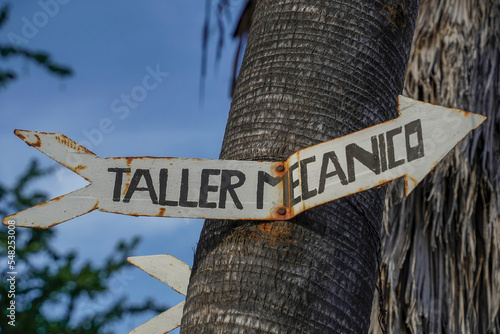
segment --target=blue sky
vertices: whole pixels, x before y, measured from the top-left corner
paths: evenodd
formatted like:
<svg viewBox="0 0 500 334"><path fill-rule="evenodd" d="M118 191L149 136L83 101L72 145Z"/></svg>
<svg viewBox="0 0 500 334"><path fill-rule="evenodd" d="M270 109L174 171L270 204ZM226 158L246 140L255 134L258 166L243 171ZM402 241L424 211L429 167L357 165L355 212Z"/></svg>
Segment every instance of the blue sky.
<svg viewBox="0 0 500 334"><path fill-rule="evenodd" d="M204 103L200 105L199 90L202 28L204 16L204 1L197 0L127 1L66 0L12 1L10 20L0 33L0 42L5 43L14 36L21 37L19 44L33 50L47 50L58 63L70 66L74 71L72 78L61 80L32 64L21 61L11 61L7 64L20 74L19 79L0 92L0 133L1 147L0 182L11 185L34 157L44 166L58 165L54 161L27 145L13 134L14 129L20 129L62 133L79 143L85 143L88 148L101 157L116 156L159 156L218 159L230 103L228 95L231 63L235 48L234 43L225 45L220 65L216 71L212 39ZM140 235L143 241L134 256L170 254L191 265L196 244L203 221L192 219L132 217L95 211L57 226L56 247L63 251L76 250L82 258L100 262L110 253L118 240ZM165 285L131 265L129 270L113 280L113 294L127 293L130 301L140 301L149 296L166 304L174 305L183 299ZM36 184L36 188L43 189L53 197L78 189L87 183L80 177L60 166L56 174ZM153 316L146 315L140 318L126 319L116 327L118 333L128 332ZM151 72L160 73L155 80L143 80ZM234 1L234 17L239 11L240 1Z"/></svg>

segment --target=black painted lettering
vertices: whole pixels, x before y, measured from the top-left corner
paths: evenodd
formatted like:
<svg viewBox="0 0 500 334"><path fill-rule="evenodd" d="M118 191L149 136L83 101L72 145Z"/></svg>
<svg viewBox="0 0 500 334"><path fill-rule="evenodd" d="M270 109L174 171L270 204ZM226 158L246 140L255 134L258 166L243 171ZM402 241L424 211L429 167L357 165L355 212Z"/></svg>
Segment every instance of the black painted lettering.
<svg viewBox="0 0 500 334"><path fill-rule="evenodd" d="M188 198L189 188L189 169L182 169L181 184L180 192L179 205L182 207L197 207L198 203L195 201L188 201L187 196Z"/></svg>
<svg viewBox="0 0 500 334"><path fill-rule="evenodd" d="M199 207L206 208L216 208L217 203L213 202L208 202L207 197L208 199L208 192L217 192L219 187L216 185L209 185L209 179L210 175L220 175L221 171L218 169L203 169L201 175L201 180L199 200Z"/></svg>
<svg viewBox="0 0 500 334"><path fill-rule="evenodd" d="M285 206L290 207L290 196L289 175L289 171L287 170L283 175L283 181L284 179L283 186L283 202Z"/></svg>
<svg viewBox="0 0 500 334"><path fill-rule="evenodd" d="M129 203L132 196L135 191L148 191L153 204L158 204L157 196L155 191L149 169L137 169L134 174L131 181L130 185L122 202ZM146 183L146 187L138 187L138 184L143 176Z"/></svg>
<svg viewBox="0 0 500 334"><path fill-rule="evenodd" d="M123 179L123 173L130 173L132 169L128 168L108 168L109 173L110 172L114 172L116 173L115 177L115 181L113 193L113 200L114 202L118 202L120 201L121 193L121 187Z"/></svg>
<svg viewBox="0 0 500 334"><path fill-rule="evenodd" d="M381 165L381 171L383 172L387 170L388 166L387 166L386 147L385 139L384 134L380 134L379 137L379 150Z"/></svg>
<svg viewBox="0 0 500 334"><path fill-rule="evenodd" d="M345 173L342 168L338 160L337 154L333 151L328 152L324 153L322 161L318 191L319 195L324 192L325 188L326 179L332 177L336 175L338 176L342 185L347 185L348 183ZM332 162L334 166L334 171L327 173L329 162Z"/></svg>
<svg viewBox="0 0 500 334"><path fill-rule="evenodd" d="M235 191L236 188L240 187L245 183L246 177L244 173L240 171L236 170L222 170L220 191L219 202L219 208L225 208L226 206L227 193L229 193L236 207L241 210L243 207ZM235 183L231 183L232 177L237 177L238 181Z"/></svg>
<svg viewBox="0 0 500 334"><path fill-rule="evenodd" d="M317 193L317 189L309 190L308 184L307 171L307 164L308 164L315 161L315 156L313 156L300 161L300 167L301 181L302 199L305 200L315 196Z"/></svg>
<svg viewBox="0 0 500 334"><path fill-rule="evenodd" d="M387 132L386 135L387 139L388 157L388 165L389 169L391 169L403 164L405 162L404 159L401 159L396 161L395 158L394 137L402 132L402 127L399 127L394 129Z"/></svg>
<svg viewBox="0 0 500 334"><path fill-rule="evenodd" d="M419 119L409 123L405 125L405 137L407 154L407 158L408 162L415 160L424 156L424 147L421 120ZM418 142L416 146L412 147L411 148L410 137L411 134L416 134Z"/></svg>
<svg viewBox="0 0 500 334"><path fill-rule="evenodd" d="M288 192L290 201L288 207L293 207L293 206L301 201L301 196L293 197L295 196L294 191L294 189L298 187L300 183L300 179L294 180L293 175L293 171L297 169L299 165L299 162L295 162L289 169L287 173L288 173L288 179L286 179L285 186L285 192ZM289 202L284 202L287 203Z"/></svg>
<svg viewBox="0 0 500 334"><path fill-rule="evenodd" d="M278 176L279 177L274 177L267 173L263 171L259 171L258 174L257 195L257 209L263 209L264 187L264 183L266 183L274 187L281 182L282 182L283 178L284 177Z"/></svg>
<svg viewBox="0 0 500 334"><path fill-rule="evenodd" d="M168 177L168 169L162 169L160 170L159 179L159 204L165 206L177 206L179 202L175 201L167 200L166 197L166 192Z"/></svg>
<svg viewBox="0 0 500 334"><path fill-rule="evenodd" d="M353 143L346 146L346 156L348 175L348 180L350 184L356 180L354 159L356 159L372 171L377 175L380 174L380 159L378 149L378 144L376 135L371 137L372 148L372 152L370 152Z"/></svg>

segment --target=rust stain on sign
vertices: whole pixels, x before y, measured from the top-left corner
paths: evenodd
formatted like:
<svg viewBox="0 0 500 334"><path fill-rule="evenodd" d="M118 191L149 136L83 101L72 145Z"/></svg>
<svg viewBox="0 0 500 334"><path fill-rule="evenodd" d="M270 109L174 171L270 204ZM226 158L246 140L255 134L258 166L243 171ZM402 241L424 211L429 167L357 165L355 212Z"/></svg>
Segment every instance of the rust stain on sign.
<svg viewBox="0 0 500 334"><path fill-rule="evenodd" d="M164 215L166 209L163 207L159 209L158 216L160 216L160 217Z"/></svg>
<svg viewBox="0 0 500 334"><path fill-rule="evenodd" d="M21 139L26 142L26 137L19 131L21 130L15 130L14 133Z"/></svg>
<svg viewBox="0 0 500 334"><path fill-rule="evenodd" d="M87 168L87 166L83 165L79 165L75 167L75 170L79 171L83 170Z"/></svg>
<svg viewBox="0 0 500 334"><path fill-rule="evenodd" d="M64 135L60 134L55 136L56 140L63 145L75 150L76 151L80 153L82 153L93 154L93 153L84 147L80 145L75 143L75 142Z"/></svg>
<svg viewBox="0 0 500 334"><path fill-rule="evenodd" d="M125 158L127 166L130 168L134 159L142 159L140 158L135 158L127 157L129 158Z"/></svg>
<svg viewBox="0 0 500 334"><path fill-rule="evenodd" d="M42 143L39 135L38 134L34 134L34 136L36 139L36 141L32 141L30 140L20 133L20 130L15 130L15 134L24 141L30 146L36 148L40 148ZM42 134L46 134L44 133L39 133Z"/></svg>
<svg viewBox="0 0 500 334"><path fill-rule="evenodd" d="M41 151L88 180L90 184L84 188L5 218L4 223L14 218L18 226L26 226L46 228L94 210L137 216L149 216L256 220L287 220L304 211L330 201L375 187L379 187L396 178L405 178L406 193L411 192L424 177L465 135L484 121L486 117L453 109L436 106L399 96L400 117L345 136L311 146L296 152L285 161L244 161L141 157L101 158L63 135L19 130L14 132L27 143Z"/></svg>

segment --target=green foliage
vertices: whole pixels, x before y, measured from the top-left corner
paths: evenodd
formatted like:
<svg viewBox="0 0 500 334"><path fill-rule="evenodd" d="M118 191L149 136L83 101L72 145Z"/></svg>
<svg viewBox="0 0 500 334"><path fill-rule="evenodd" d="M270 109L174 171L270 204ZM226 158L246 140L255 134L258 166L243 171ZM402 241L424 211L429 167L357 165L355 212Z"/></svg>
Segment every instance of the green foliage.
<svg viewBox="0 0 500 334"><path fill-rule="evenodd" d="M0 58L5 59L15 57L20 57L33 62L46 69L53 74L62 77L66 77L72 74L71 68L59 65L53 62L48 54L44 52L34 51L14 45L10 45L0 44ZM5 87L10 82L17 78L17 74L12 70L0 68L0 89ZM4 5L0 10L0 29L2 28L8 19L9 7L8 5Z"/></svg>
<svg viewBox="0 0 500 334"><path fill-rule="evenodd" d="M88 261L82 265L76 265L77 256L75 252L61 254L51 245L56 233L50 229L44 230L15 227L15 257L8 258L7 253L9 240L6 226L1 225L0 230L0 253L2 261L0 265L0 307L1 313L0 333L69 333L73 334L88 333L111 333L109 325L125 316L150 311L160 312L166 309L149 301L136 305L128 303L125 297L112 295L108 287L111 278L119 273L127 264L126 259L134 250L138 244L138 238L125 242L119 242L113 253L99 267ZM28 169L12 188L0 184L0 213L1 217L37 204L47 200L46 195L30 188L33 181L50 173L51 169L41 169L34 160ZM7 279L12 268L8 268L8 259L15 261L16 280L15 289L15 299L16 310L14 327L7 324L10 320L7 316L11 298L8 296L10 285ZM81 312L82 306L88 306L102 300L106 301L105 305L89 312Z"/></svg>

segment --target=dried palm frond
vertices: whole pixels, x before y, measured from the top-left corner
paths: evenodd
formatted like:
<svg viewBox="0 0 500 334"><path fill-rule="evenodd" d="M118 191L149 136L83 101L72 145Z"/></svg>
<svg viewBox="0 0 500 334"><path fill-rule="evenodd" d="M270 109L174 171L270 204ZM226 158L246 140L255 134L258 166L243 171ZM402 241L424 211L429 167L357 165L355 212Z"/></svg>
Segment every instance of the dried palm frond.
<svg viewBox="0 0 500 334"><path fill-rule="evenodd" d="M231 18L232 5L230 0L218 0L214 3L210 0L205 0L205 15L202 34L202 53L200 77L200 95L203 96L204 92L204 83L207 73L208 55L209 41L211 36L212 24L212 17L215 17L216 33L217 40L215 52L215 62L217 65L220 60L226 38L234 38L238 43L233 62L232 77L230 84L230 95L232 95L243 53L246 43L249 30L251 25L255 3L253 0L237 1L244 4L243 9L235 26ZM232 29L232 35L226 37L226 31Z"/></svg>
<svg viewBox="0 0 500 334"><path fill-rule="evenodd" d="M500 1L449 0L433 1L427 0L421 2L405 87L405 95L432 103L466 110L485 115L489 120L455 148L408 198L403 199L402 183L393 183L388 190L382 237L381 273L379 278L388 312L386 321L389 333L500 333L500 196L500 87ZM377 301L372 314L372 333L379 333L381 329L376 325ZM439 137L446 136L447 129L442 129L434 143L439 146Z"/></svg>

